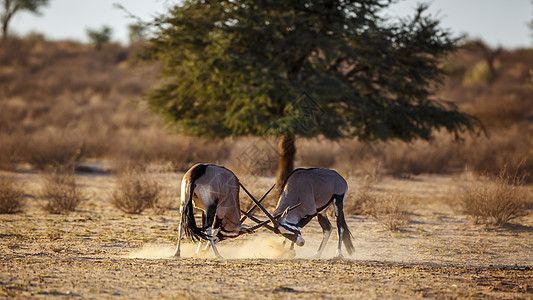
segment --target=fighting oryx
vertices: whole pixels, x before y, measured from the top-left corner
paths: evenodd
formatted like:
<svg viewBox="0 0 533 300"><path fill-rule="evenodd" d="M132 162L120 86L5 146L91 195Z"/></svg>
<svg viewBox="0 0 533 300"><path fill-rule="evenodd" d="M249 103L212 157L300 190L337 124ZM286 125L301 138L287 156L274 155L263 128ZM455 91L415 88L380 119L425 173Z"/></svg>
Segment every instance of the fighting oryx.
<svg viewBox="0 0 533 300"><path fill-rule="evenodd" d="M336 256L341 258L343 242L349 254L354 252L352 241L352 236L348 228L344 217L343 206L348 186L343 177L331 169L296 169L291 173L283 184L277 206L273 217L243 187L245 191L263 211L273 223L274 227L267 227L292 242L291 250L295 244L302 247L305 242L301 235L300 231L315 215L323 231L323 239L314 257L319 258L323 251L331 233L332 227L326 215L327 208L333 203L336 217L339 238ZM259 223L258 219L252 219Z"/></svg>
<svg viewBox="0 0 533 300"><path fill-rule="evenodd" d="M180 256L180 246L183 233L191 239L200 241L198 247L197 253L200 251L202 240L207 240L206 250L210 245L218 258L222 258L214 243L227 238L236 237L244 233L251 232L252 229L248 229L242 226L240 216L239 189L240 184L238 178L229 170L223 167L210 164L196 164L187 171L182 179L181 190L181 206L180 208L181 216L178 233L178 241L174 256ZM194 214L194 207L198 208L202 210L202 227L197 226Z"/></svg>

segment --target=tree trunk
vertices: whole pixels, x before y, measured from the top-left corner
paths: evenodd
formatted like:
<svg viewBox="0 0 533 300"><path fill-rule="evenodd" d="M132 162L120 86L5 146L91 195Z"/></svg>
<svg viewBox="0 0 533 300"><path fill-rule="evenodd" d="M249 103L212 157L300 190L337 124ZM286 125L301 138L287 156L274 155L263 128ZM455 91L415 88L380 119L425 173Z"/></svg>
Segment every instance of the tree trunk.
<svg viewBox="0 0 533 300"><path fill-rule="evenodd" d="M277 179L276 183L277 189L281 189L283 183L293 169L294 167L294 159L296 151L295 146L295 137L292 135L283 135L279 142L278 148L279 152L278 171Z"/></svg>
<svg viewBox="0 0 533 300"><path fill-rule="evenodd" d="M2 40L6 40L7 38L8 24L9 20L5 19L7 20L3 20L2 25Z"/></svg>
<svg viewBox="0 0 533 300"><path fill-rule="evenodd" d="M15 12L10 12L8 11L9 7L7 3L5 8L6 10L5 15L3 15L1 19L2 23L2 39L5 40L7 39L8 33L8 26L11 19L14 13Z"/></svg>

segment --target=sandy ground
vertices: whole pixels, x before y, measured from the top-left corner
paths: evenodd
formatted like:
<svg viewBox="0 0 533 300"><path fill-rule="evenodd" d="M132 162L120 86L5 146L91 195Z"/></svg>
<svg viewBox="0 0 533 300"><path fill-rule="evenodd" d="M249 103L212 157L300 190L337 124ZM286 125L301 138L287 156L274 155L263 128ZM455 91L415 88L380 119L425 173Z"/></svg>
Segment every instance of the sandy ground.
<svg viewBox="0 0 533 300"><path fill-rule="evenodd" d="M371 217L350 216L346 219L354 237L355 254L342 259L333 259L337 242L336 233L332 235L322 259L310 259L318 247L322 234L317 222L313 221L301 231L307 244L296 248L296 258L288 259L289 252L281 246L281 238L260 229L255 234L221 242L217 245L225 260L215 260L210 250L200 257L195 256L196 245L188 241L183 244L183 258L172 257L176 241L178 213L176 206L161 216L148 211L140 215L127 215L112 207L109 202L116 178L110 175L78 175L78 182L89 199L77 212L65 215L50 215L40 210L37 198L42 180L41 174L30 173L1 173L25 183L28 200L25 212L13 215L0 215L0 298L47 298L51 297L86 298L123 298L127 299L168 298L300 298L478 298L533 299L533 216L523 217L502 228L491 228L472 224L470 219L457 213L447 203L466 179L459 176L420 176L407 180L384 178L374 188L380 193L398 193L409 196L410 224L401 232L389 232ZM176 194L182 174L158 174L168 194ZM258 178L253 189L267 190L274 178ZM351 190L356 184L349 180Z"/></svg>

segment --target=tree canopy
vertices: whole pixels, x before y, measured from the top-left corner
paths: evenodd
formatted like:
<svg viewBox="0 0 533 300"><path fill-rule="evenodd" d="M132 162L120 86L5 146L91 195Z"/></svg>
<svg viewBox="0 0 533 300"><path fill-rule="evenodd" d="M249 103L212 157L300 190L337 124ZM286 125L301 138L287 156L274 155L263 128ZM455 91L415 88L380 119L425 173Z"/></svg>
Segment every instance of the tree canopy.
<svg viewBox="0 0 533 300"><path fill-rule="evenodd" d="M426 6L420 5L412 17L403 19L387 19L380 13L394 1L389 0L325 1L318 0L310 1L293 0L283 1L261 0L237 1L188 1L172 8L153 22L154 35L144 57L162 62L162 76L168 80L150 93L149 100L152 108L164 115L168 121L176 125L186 134L211 137L254 135L259 136L308 137L323 136L330 139L354 137L364 141L385 140L396 138L407 141L419 138L430 140L434 130L444 129L457 135L475 127L476 119L457 111L453 104L433 98L431 93L435 85L441 83L444 77L443 58L455 49L456 41L449 32L439 27L439 21L425 14Z"/></svg>
<svg viewBox="0 0 533 300"><path fill-rule="evenodd" d="M43 6L49 5L49 0L2 0L1 5L2 10L0 14L0 20L2 24L2 32L4 40L7 36L8 30L10 20L12 19L13 15L20 11L26 11L34 13L39 15L39 9Z"/></svg>

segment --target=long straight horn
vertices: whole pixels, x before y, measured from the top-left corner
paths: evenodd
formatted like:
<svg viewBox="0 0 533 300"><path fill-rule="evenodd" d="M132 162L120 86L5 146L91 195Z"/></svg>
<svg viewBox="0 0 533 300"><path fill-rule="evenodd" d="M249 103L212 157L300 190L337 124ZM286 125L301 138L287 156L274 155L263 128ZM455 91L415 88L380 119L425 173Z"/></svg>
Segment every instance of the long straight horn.
<svg viewBox="0 0 533 300"><path fill-rule="evenodd" d="M240 185L246 193L265 214L270 220L274 224L275 228L278 228L279 226L279 222L262 206L259 201L256 200L241 183L239 183Z"/></svg>
<svg viewBox="0 0 533 300"><path fill-rule="evenodd" d="M248 229L252 231L258 228L263 227L264 227L276 233L276 229L268 224L268 223L272 222L270 220L262 221L258 219L252 215L248 215L249 219L257 223L258 224L254 226L249 228ZM243 211L241 212L246 215L247 213Z"/></svg>
<svg viewBox="0 0 533 300"><path fill-rule="evenodd" d="M249 215L250 215L257 206L257 204L254 204L244 215L241 219L240 222L241 223L245 221L248 216ZM258 201L258 202L262 202L265 198L275 186L275 183Z"/></svg>

